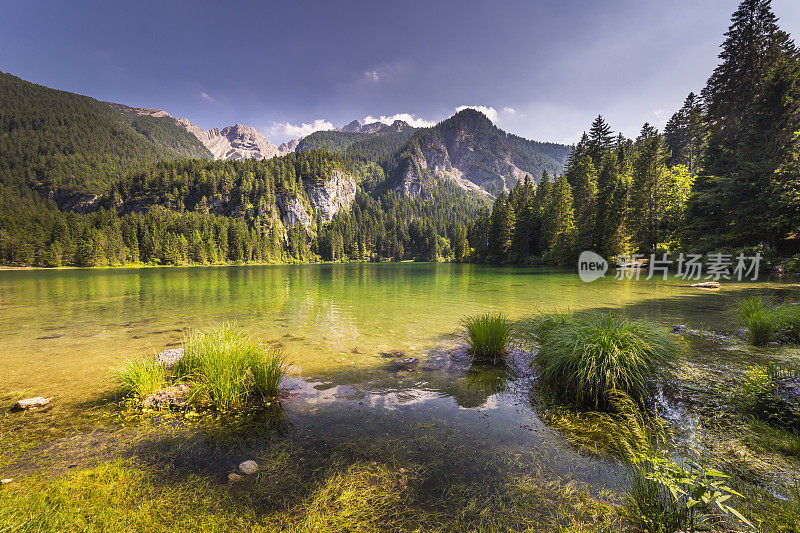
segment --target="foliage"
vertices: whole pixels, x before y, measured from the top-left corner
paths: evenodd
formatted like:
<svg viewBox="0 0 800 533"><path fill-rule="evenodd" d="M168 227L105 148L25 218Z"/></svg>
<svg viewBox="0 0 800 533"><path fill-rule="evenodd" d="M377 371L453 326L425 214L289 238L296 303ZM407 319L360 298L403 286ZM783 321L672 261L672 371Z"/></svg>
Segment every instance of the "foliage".
<svg viewBox="0 0 800 533"><path fill-rule="evenodd" d="M191 396L194 401L202 403L207 402L217 409L225 411L240 408L247 402L250 395L269 396L277 393L279 383L284 371L283 356L278 348L266 345L232 324L226 323L209 329L194 332L184 342L184 355L175 366L173 379L177 382L190 382L193 387Z"/></svg>
<svg viewBox="0 0 800 533"><path fill-rule="evenodd" d="M694 531L697 526L704 526L706 521L712 516L712 511L718 511L725 515L730 514L751 528L751 523L735 508L726 503L734 496L743 497L740 493L729 487L725 481L729 476L717 470L690 460L675 461L669 458L642 454L634 458L632 463L645 480L653 482L659 486L667 489L672 499L676 504L675 514L683 520L684 511L688 511L685 521L690 531ZM656 520L652 520L653 515L642 508L642 498L634 498L637 508L634 512L640 512L642 517L642 529L646 531L657 531L665 515L656 513ZM662 531L674 531L672 524ZM670 516L666 522L671 522L675 519Z"/></svg>
<svg viewBox="0 0 800 533"><path fill-rule="evenodd" d="M780 385L776 382L780 380L800 377L800 370L782 365L771 364L763 366L752 366L744 374L738 393L739 400L744 410L755 417L779 427L788 428L800 431L800 405L796 399L793 401L784 394L781 394Z"/></svg>
<svg viewBox="0 0 800 533"><path fill-rule="evenodd" d="M511 337L512 328L511 323L503 314L486 313L488 314L476 315L465 318L463 322L468 343L473 354L478 359L488 360L495 363L506 353Z"/></svg>
<svg viewBox="0 0 800 533"><path fill-rule="evenodd" d="M136 396L137 398L142 399L161 387L166 381L166 373L164 367L156 362L155 358L151 357L140 357L127 360L115 373L124 393Z"/></svg>
<svg viewBox="0 0 800 533"><path fill-rule="evenodd" d="M602 410L611 407L610 398L611 391L619 391L628 395L637 403L642 404L647 396L648 389L647 380L652 377L659 366L670 364L677 355L678 347L673 337L647 322L629 319L620 315L608 313L597 313L589 315L574 316L564 321L563 325L545 329L539 338L540 347L535 357L535 361L541 369L540 382L563 400L576 406Z"/></svg>
<svg viewBox="0 0 800 533"><path fill-rule="evenodd" d="M722 61L711 75L702 94L705 111L703 126L707 131L705 150L701 157L702 167L695 182L687 210L687 234L695 248L706 249L722 245L740 246L764 243L775 249L780 239L796 231L798 221L796 209L782 211L777 207L784 202L783 192L796 191L799 175L793 165L798 151L798 139L795 134L800 128L800 87L798 83L798 52L791 38L780 29L769 0L744 0L733 15L720 56Z"/></svg>
<svg viewBox="0 0 800 533"><path fill-rule="evenodd" d="M738 311L739 317L743 325L747 328L750 341L755 345L763 345L773 341L780 340L792 342L800 342L800 308L787 302L777 303L771 300L759 297L752 297L739 302Z"/></svg>

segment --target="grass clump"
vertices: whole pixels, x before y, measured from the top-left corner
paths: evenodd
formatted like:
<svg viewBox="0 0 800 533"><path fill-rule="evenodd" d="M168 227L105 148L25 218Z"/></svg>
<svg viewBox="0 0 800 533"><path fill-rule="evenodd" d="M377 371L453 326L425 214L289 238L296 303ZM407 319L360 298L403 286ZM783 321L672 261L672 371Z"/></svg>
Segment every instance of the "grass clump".
<svg viewBox="0 0 800 533"><path fill-rule="evenodd" d="M463 322L467 341L475 358L496 363L507 351L512 333L512 326L510 320L500 313L487 313L468 317Z"/></svg>
<svg viewBox="0 0 800 533"><path fill-rule="evenodd" d="M210 406L222 411L238 409L254 399L275 397L285 370L285 359L280 348L268 345L259 340L232 324L222 324L208 329L194 332L184 342L184 355L173 368L167 369L153 358L139 358L130 360L115 374L126 393L141 400L167 383L176 384L181 383L190 385L190 392L187 404Z"/></svg>
<svg viewBox="0 0 800 533"><path fill-rule="evenodd" d="M589 315L549 317L542 317L534 323L533 330L540 347L534 359L541 369L540 382L558 395L562 399L582 408L606 410L611 406L610 395L614 390L624 393L641 406L647 394L647 381L655 372L658 367L673 362L678 351L678 345L672 336L647 322L609 313L598 313Z"/></svg>
<svg viewBox="0 0 800 533"><path fill-rule="evenodd" d="M162 365L158 364L154 358L142 357L128 359L122 366L115 371L116 377L121 386L123 393L137 398L142 399L161 387L167 378L165 369Z"/></svg>
<svg viewBox="0 0 800 533"><path fill-rule="evenodd" d="M752 297L739 302L738 312L741 323L748 329L748 337L751 343L758 346L764 345L774 341L781 341L796 342L800 341L800 306L795 306L786 302L778 303L766 298L758 297Z"/></svg>
<svg viewBox="0 0 800 533"><path fill-rule="evenodd" d="M206 402L221 410L240 409L251 397L267 397L276 395L281 378L284 372L284 357L279 349L265 344L234 325L225 323L206 330L193 332L184 343L184 355L174 368L175 380L192 383L192 398L197 401Z"/></svg>

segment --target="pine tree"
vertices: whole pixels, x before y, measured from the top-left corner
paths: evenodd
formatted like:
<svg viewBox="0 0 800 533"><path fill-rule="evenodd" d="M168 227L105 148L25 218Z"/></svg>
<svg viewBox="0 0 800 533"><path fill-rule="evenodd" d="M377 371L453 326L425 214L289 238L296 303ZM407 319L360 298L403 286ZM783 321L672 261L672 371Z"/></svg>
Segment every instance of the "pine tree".
<svg viewBox="0 0 800 533"><path fill-rule="evenodd" d="M598 115L591 125L588 137L587 149L595 168L599 168L604 155L614 147L614 137L611 128L605 121L602 115Z"/></svg>
<svg viewBox="0 0 800 533"><path fill-rule="evenodd" d="M779 28L769 0L744 0L734 14L719 57L722 61L710 78L702 94L707 112L708 136L702 163L703 169L695 181L687 212L690 238L695 245L706 249L721 245L752 245L764 241L775 247L778 235L768 207L778 200L773 194L771 178L791 156L791 149L782 150L775 138L788 138L798 127L793 121L794 107L780 105L775 109L764 108L765 99L780 85L790 86L794 83L784 78L797 62L798 51L788 35Z"/></svg>
<svg viewBox="0 0 800 533"><path fill-rule="evenodd" d="M576 232L573 208L573 199L570 185L563 174L557 176L549 189L546 204L543 213L543 230L544 238L548 250L546 255L550 261L556 264L564 264L575 258L576 254L575 245Z"/></svg>

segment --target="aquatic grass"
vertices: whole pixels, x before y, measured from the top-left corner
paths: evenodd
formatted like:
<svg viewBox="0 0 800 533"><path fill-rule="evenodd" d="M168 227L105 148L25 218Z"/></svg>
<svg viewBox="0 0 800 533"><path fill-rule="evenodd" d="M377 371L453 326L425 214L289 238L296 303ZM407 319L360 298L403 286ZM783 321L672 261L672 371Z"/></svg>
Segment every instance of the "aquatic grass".
<svg viewBox="0 0 800 533"><path fill-rule="evenodd" d="M291 530L302 531L366 532L381 531L386 524L390 524L397 520L402 508L407 507L410 497L405 476L382 465L357 462L342 470L333 472L323 481L309 498L297 508L299 521L290 521Z"/></svg>
<svg viewBox="0 0 800 533"><path fill-rule="evenodd" d="M194 332L184 341L184 355L175 367L174 381L188 381L193 385L190 397L194 402L207 402L222 411L240 408L246 403L250 395L273 396L277 394L279 384L284 372L284 359L279 347L268 346L233 324L226 323L208 329Z"/></svg>
<svg viewBox="0 0 800 533"><path fill-rule="evenodd" d="M497 313L488 313L466 317L463 321L467 342L473 355L476 359L488 361L495 363L507 352L512 333L512 324L504 315Z"/></svg>
<svg viewBox="0 0 800 533"><path fill-rule="evenodd" d="M779 303L765 297L752 297L742 300L738 305L738 313L741 323L748 329L748 338L753 345L760 346L779 340L794 342L800 341L800 307L786 302Z"/></svg>
<svg viewBox="0 0 800 533"><path fill-rule="evenodd" d="M670 364L676 358L679 348L673 336L644 321L630 319L621 315L609 313L597 313L588 315L579 315L563 320L563 324L554 326L540 336L540 347L534 358L540 369L540 382L560 399L580 407L603 411L610 407L610 395L613 390L628 394L636 403L642 405L647 395L647 380L653 376L658 367Z"/></svg>
<svg viewBox="0 0 800 533"><path fill-rule="evenodd" d="M250 370L252 378L253 393L266 398L278 396L280 382L285 372L286 366L286 360L279 348L272 346L267 348L268 353L266 357L262 354L252 359L250 363Z"/></svg>
<svg viewBox="0 0 800 533"><path fill-rule="evenodd" d="M543 419L547 424L561 432L569 442L595 454L607 457L615 457L629 462L638 455L653 453L665 445L671 434L667 425L657 416L648 415L627 395L618 391L612 391L608 396L613 412L577 411L561 407L546 410L543 414Z"/></svg>
<svg viewBox="0 0 800 533"><path fill-rule="evenodd" d="M124 394L132 395L142 399L161 387L165 382L167 378L165 368L161 365L152 357L143 357L134 358L128 359L122 366L115 370L116 377L121 386Z"/></svg>

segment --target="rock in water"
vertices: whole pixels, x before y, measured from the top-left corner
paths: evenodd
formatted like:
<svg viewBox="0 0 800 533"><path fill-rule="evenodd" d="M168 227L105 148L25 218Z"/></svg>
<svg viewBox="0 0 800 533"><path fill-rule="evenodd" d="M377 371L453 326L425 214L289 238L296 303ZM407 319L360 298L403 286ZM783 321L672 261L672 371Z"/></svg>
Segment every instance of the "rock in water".
<svg viewBox="0 0 800 533"><path fill-rule="evenodd" d="M181 408L185 406L187 399L189 389L189 385L185 384L180 384L158 390L150 394L142 401L142 407L152 409L177 408Z"/></svg>
<svg viewBox="0 0 800 533"><path fill-rule="evenodd" d="M388 365L390 369L395 371L406 370L414 370L419 361L416 357L409 357L407 358L399 359L392 362Z"/></svg>
<svg viewBox="0 0 800 533"><path fill-rule="evenodd" d="M184 348L174 348L172 349L168 349L161 352L156 356L156 362L162 365L166 368L170 368L176 365L184 355Z"/></svg>
<svg viewBox="0 0 800 533"><path fill-rule="evenodd" d="M240 475L232 472L228 474L228 479L230 483L235 483L241 480L242 479Z"/></svg>
<svg viewBox="0 0 800 533"><path fill-rule="evenodd" d="M239 471L246 475L250 475L256 473L259 469L258 465L255 461L251 460L247 460L239 464Z"/></svg>
<svg viewBox="0 0 800 533"><path fill-rule="evenodd" d="M43 406L49 403L52 398L46 398L40 396L26 399L18 400L12 409L17 411L22 410Z"/></svg>
<svg viewBox="0 0 800 533"><path fill-rule="evenodd" d="M714 289L721 288L721 284L719 282L713 281L707 281L709 282L704 282L692 284L689 286L696 288L710 289Z"/></svg>

